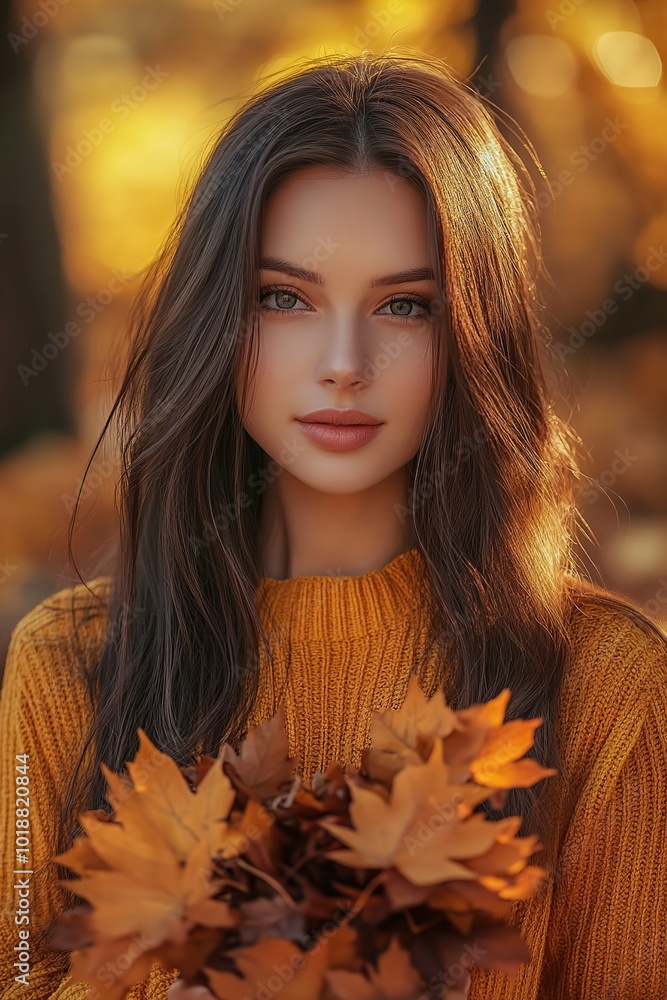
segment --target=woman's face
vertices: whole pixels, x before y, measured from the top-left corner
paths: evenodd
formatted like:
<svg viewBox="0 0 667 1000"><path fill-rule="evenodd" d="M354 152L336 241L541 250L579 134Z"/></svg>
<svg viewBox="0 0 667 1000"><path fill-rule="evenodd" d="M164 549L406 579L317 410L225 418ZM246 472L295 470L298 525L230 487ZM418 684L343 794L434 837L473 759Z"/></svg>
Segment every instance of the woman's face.
<svg viewBox="0 0 667 1000"><path fill-rule="evenodd" d="M427 234L426 202L421 192L394 174L382 170L359 176L318 165L295 171L276 188L266 204L261 240L258 364L250 383L244 427L254 440L290 475L316 490L334 494L349 494L370 488L403 467L416 453L425 430L431 387L431 343L434 309L439 300ZM361 411L380 423L373 431L350 428L346 431L298 419L324 408Z"/></svg>

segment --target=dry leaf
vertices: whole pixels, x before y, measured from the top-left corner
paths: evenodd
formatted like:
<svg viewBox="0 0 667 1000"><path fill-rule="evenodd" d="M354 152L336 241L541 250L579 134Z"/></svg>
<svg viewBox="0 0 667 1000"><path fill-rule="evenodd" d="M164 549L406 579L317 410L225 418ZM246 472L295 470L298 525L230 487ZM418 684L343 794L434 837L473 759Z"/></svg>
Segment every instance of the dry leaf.
<svg viewBox="0 0 667 1000"><path fill-rule="evenodd" d="M275 715L261 725L250 728L242 744L238 756L229 744L225 744L220 755L224 764L232 769L246 788L252 790L261 801L278 794L285 784L291 782L294 771L294 762L289 756L289 748L285 728L285 718L284 707L282 703Z"/></svg>
<svg viewBox="0 0 667 1000"><path fill-rule="evenodd" d="M396 939L392 938L389 948L379 956L377 970L368 965L366 975L340 970L329 970L325 973L332 1000L414 1000L423 991L420 976L412 964L408 953L401 947Z"/></svg>
<svg viewBox="0 0 667 1000"><path fill-rule="evenodd" d="M514 902L530 899L547 871L526 861L542 847L536 837L517 837L520 816L492 822L478 807L487 800L499 809L509 788L531 784L555 772L522 755L531 749L539 719L503 721L510 692L508 688L490 702L453 713L440 692L428 700L413 675L402 708L374 714L371 749L363 752L363 769L333 762L306 786L289 759L283 706L271 720L250 730L237 755L226 743L217 758L205 756L194 765L181 769L139 729L139 751L121 776L103 767L113 814L93 809L80 817L86 835L56 859L82 876L78 881L62 883L89 902L62 916L51 946L71 950L74 982L94 982L104 1000L121 1000L157 960L189 983L206 981L222 1000L244 1000L261 989L290 1000L416 1000L437 970L450 967L467 943L484 941L482 966L512 973L530 956L520 933L506 921ZM98 971L115 961L124 972L98 986ZM447 1000L464 1000L467 976L447 988Z"/></svg>
<svg viewBox="0 0 667 1000"><path fill-rule="evenodd" d="M318 942L312 950L305 952L290 940L268 937L248 947L227 950L226 954L234 961L240 975L221 971L207 966L204 970L209 979L210 987L222 1000L245 1000L258 994L260 983L269 994L279 993L281 1000L315 1000L320 994L323 984L328 955L328 938Z"/></svg>
<svg viewBox="0 0 667 1000"><path fill-rule="evenodd" d="M488 798L489 790L472 785L450 786L447 766L443 760L441 740L436 740L428 762L404 767L394 778L390 801L385 804L376 792L351 784L350 816L354 824L353 830L321 819L320 825L351 849L329 851L330 858L346 865L375 868L395 867L409 880L418 885L433 884L451 878L475 878L474 873L460 864L457 860L485 853L495 840L497 826L479 814L470 814L471 808Z"/></svg>
<svg viewBox="0 0 667 1000"><path fill-rule="evenodd" d="M430 754L434 738L446 736L458 728L456 714L447 706L442 691L438 690L429 700L421 689L417 676L412 673L404 701L398 710L388 709L382 712L373 712L370 733L372 748L362 753L363 768L371 777L388 783L396 772L406 765L418 763Z"/></svg>

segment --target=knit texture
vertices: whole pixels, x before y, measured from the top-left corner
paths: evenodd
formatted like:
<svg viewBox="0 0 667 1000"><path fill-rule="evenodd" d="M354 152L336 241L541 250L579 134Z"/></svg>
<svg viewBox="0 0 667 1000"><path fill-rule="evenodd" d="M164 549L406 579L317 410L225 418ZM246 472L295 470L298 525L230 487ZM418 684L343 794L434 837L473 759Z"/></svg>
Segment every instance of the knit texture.
<svg viewBox="0 0 667 1000"><path fill-rule="evenodd" d="M470 1000L664 1000L667 995L667 954L663 945L667 917L667 644L637 626L621 607L607 607L595 590L578 596L570 627L571 651L567 660L557 725L564 761L563 772L547 779L545 793L554 830L552 853L533 859L548 868L548 876L531 900L514 902L509 920L521 929L533 956L512 981L502 972L473 968ZM56 884L53 857L64 776L72 769L82 734L87 730L92 710L77 660L71 612L77 612L79 642L93 661L103 646L111 579L100 576L88 585L104 602L98 607L83 584L63 589L38 605L20 621L12 633L0 703L1 874L0 981L2 1000L84 1000L87 984L69 985L69 955L36 948L38 935L54 922L64 907L64 890ZM317 576L260 581L256 599L270 642L272 668L261 652L260 689L249 724L265 722L283 697L290 750L306 780L332 759L358 764L369 739L372 711L401 706L413 669L427 695L434 692L442 666L424 651L420 595L426 573L417 549L400 554L382 569L356 577ZM28 754L30 787L30 924L15 924L18 896L15 855L16 754ZM164 1000L178 972L155 963L148 978L129 993L132 1000ZM31 947L29 987L15 981L19 928L29 926Z"/></svg>

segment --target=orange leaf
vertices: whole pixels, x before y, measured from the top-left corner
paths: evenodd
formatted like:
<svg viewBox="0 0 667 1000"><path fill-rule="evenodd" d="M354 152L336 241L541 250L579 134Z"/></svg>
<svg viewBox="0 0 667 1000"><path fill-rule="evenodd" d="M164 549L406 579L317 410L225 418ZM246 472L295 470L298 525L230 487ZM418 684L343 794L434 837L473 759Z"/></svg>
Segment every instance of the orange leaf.
<svg viewBox="0 0 667 1000"><path fill-rule="evenodd" d="M393 936L388 949L379 956L377 970L367 964L367 975L336 969L330 969L324 974L333 1000L414 1000L424 988L419 974L412 964L408 953L402 948Z"/></svg>
<svg viewBox="0 0 667 1000"><path fill-rule="evenodd" d="M199 924L212 928L234 925L235 918L227 903L212 899L225 883L212 879L212 857L228 843L229 827L226 818L236 794L219 761L208 769L193 793L184 775L169 756L158 751L140 728L140 748L134 760L128 764L132 785L102 765L109 785L109 799L115 807L113 819L94 810L81 814L80 821L88 836L88 846L75 846L58 858L83 876L80 880L60 883L94 905L89 924L99 940L118 938L145 931L157 946L164 940L182 944L191 929Z"/></svg>
<svg viewBox="0 0 667 1000"><path fill-rule="evenodd" d="M207 967L203 970L208 977L211 989L223 1000L243 1000L256 995L261 984L267 993L275 994L278 990L281 1000L315 1000L320 994L324 981L324 971L327 965L328 949L328 939L321 939L310 951L304 952L290 940L273 937L266 937L247 947L227 950L225 954L233 960L241 975L236 975Z"/></svg>
<svg viewBox="0 0 667 1000"><path fill-rule="evenodd" d="M399 710L389 709L382 712L373 711L370 733L372 748L363 753L364 768L371 777L388 783L395 773L408 763L418 763L429 754L433 741L437 737L446 736L458 728L455 713L447 706L443 692L439 689L429 700L423 692L416 675L412 673L405 698Z"/></svg>
<svg viewBox="0 0 667 1000"><path fill-rule="evenodd" d="M404 767L394 778L390 800L386 802L375 792L352 782L350 786L351 797L350 816L354 825L352 829L324 820L319 824L351 849L327 852L329 858L349 866L380 868L394 866L408 879L417 885L432 884L453 878L475 878L474 874L458 860L485 853L494 841L499 827L480 814L471 814L471 808L488 798L489 790L472 784L457 786L450 785L447 766L443 760L442 740L436 740L428 762Z"/></svg>
<svg viewBox="0 0 667 1000"><path fill-rule="evenodd" d="M229 744L224 744L220 754L222 762L232 767L246 787L252 789L258 797L263 800L277 794L287 782L292 780L294 769L294 762L289 756L289 747L285 727L285 712L282 702L276 714L261 725L250 727L242 744L238 756Z"/></svg>
<svg viewBox="0 0 667 1000"><path fill-rule="evenodd" d="M150 847L148 858L169 862L174 856L183 860L202 836L208 836L213 851L220 849L225 840L226 827L224 822L234 801L235 792L220 763L209 768L193 794L183 772L170 756L158 750L142 730L138 729L140 746L136 756L127 766L133 782L130 788L122 778L101 765L109 786L109 800L114 807L114 819L121 823L125 832Z"/></svg>
<svg viewBox="0 0 667 1000"><path fill-rule="evenodd" d="M555 769L545 769L532 759L519 760L534 744L534 731L543 721L540 716L531 720L514 720L493 728L487 733L483 746L471 763L471 772L473 780L492 787L499 788L527 787L548 776L557 773Z"/></svg>

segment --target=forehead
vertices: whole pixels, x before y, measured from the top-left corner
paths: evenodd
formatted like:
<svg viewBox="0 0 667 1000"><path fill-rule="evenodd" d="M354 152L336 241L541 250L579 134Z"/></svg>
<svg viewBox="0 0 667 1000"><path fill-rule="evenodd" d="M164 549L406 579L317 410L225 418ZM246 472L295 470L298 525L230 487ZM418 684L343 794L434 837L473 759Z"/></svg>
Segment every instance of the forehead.
<svg viewBox="0 0 667 1000"><path fill-rule="evenodd" d="M394 262L398 253L407 265L417 266L429 263L427 212L426 198L417 187L390 171L375 170L361 175L322 165L313 165L294 171L277 186L267 200L262 221L261 254L281 256L300 264L304 257L311 257L318 246L330 247L330 257L351 255L361 260L371 255L374 261L384 258Z"/></svg>

